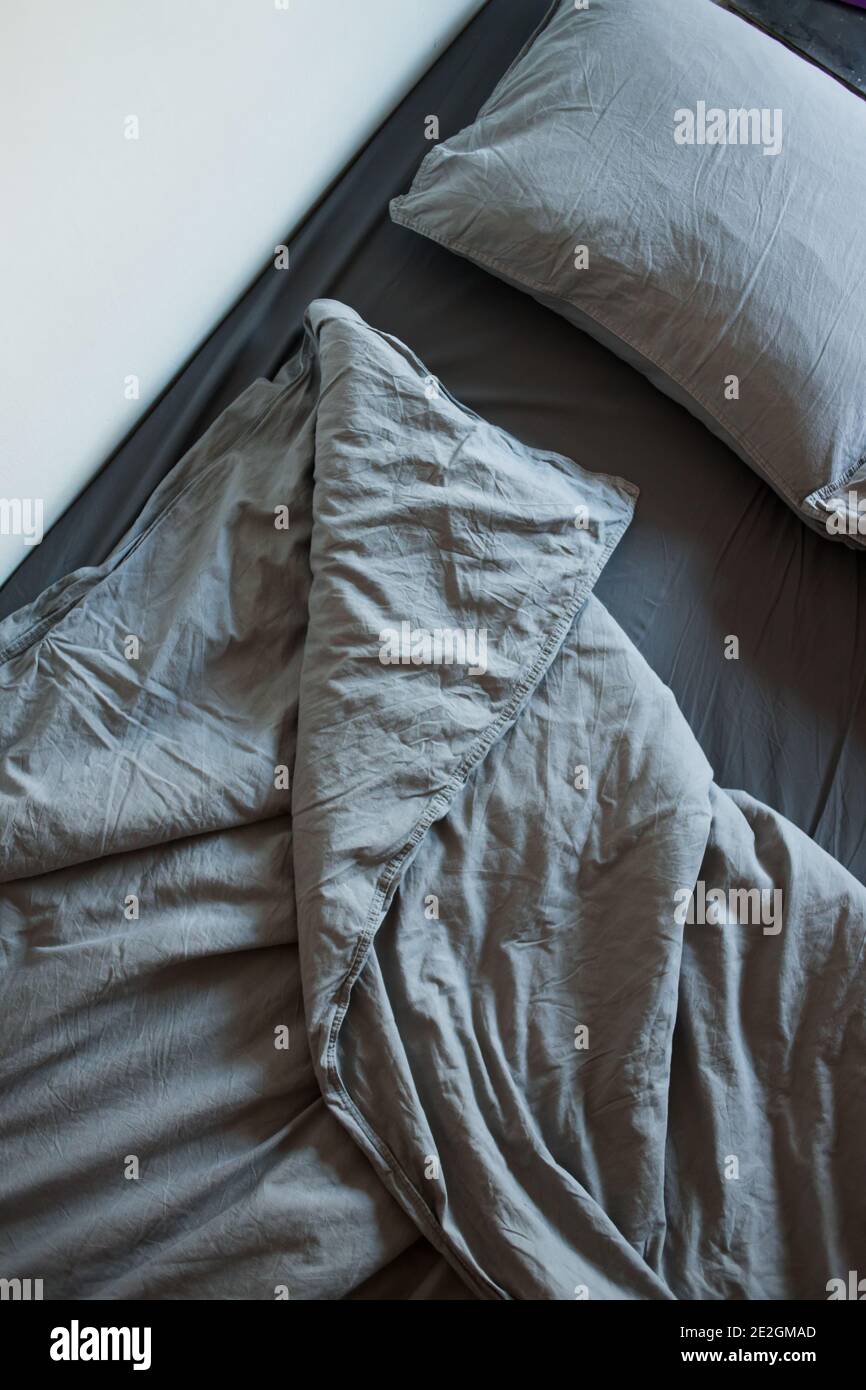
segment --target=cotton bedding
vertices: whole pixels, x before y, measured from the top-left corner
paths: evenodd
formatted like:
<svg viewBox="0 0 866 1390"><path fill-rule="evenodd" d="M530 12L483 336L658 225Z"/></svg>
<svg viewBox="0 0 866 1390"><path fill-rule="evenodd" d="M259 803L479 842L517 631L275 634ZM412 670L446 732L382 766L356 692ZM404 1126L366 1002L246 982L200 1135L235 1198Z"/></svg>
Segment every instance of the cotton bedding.
<svg viewBox="0 0 866 1390"><path fill-rule="evenodd" d="M866 604L866 571L860 555L818 537L709 431L600 344L490 274L390 221L387 201L408 186L428 145L426 116L437 112L443 140L466 126L548 10L548 0L489 0L458 39L442 54L292 237L290 274L267 262L257 280L71 508L0 590L0 619L29 603L53 583L77 568L101 564L130 527L154 489L227 406L257 377L272 377L297 349L307 304L323 296L351 304L366 319L411 344L432 371L486 418L533 445L561 452L591 471L622 473L641 488L641 505L598 586L599 596L655 672L670 687L722 786L744 786L791 820L866 883L866 628L860 618ZM740 639L740 659L718 667L725 636L734 633Z"/></svg>
<svg viewBox="0 0 866 1390"><path fill-rule="evenodd" d="M410 1264L427 1296L534 1299L826 1298L826 1284L864 1260L863 967L866 889L798 829L742 791L722 791L676 703L593 591L633 515L635 488L519 442L460 405L410 351L337 302L313 303L301 352L272 382L256 381L167 478L106 564L71 575L0 626L0 924L3 947L0 1244L6 1276L43 1277L46 1297L336 1298L368 1295Z"/></svg>
<svg viewBox="0 0 866 1390"><path fill-rule="evenodd" d="M861 401L866 294L860 238L866 209L863 149L866 144L866 108L859 98L764 34L706 0L597 0L588 6L555 0L545 20L485 102L472 125L430 148L408 192L391 204L393 218L527 291L620 355L701 420L762 477L819 533L858 547L866 543L866 428Z"/></svg>

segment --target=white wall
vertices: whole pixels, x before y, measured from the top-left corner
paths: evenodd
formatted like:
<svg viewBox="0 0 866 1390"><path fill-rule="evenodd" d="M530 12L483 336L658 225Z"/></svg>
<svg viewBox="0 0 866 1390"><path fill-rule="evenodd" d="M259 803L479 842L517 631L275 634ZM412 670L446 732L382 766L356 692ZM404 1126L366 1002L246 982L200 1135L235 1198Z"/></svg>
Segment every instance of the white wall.
<svg viewBox="0 0 866 1390"><path fill-rule="evenodd" d="M46 528L53 523L343 166L484 0L37 0L4 0L0 9L0 196L3 206L0 361L0 498L44 498ZM22 536L0 536L0 581L28 552ZM140 399L125 399L125 378L139 377ZM125 138L128 116L138 117L139 139Z"/></svg>

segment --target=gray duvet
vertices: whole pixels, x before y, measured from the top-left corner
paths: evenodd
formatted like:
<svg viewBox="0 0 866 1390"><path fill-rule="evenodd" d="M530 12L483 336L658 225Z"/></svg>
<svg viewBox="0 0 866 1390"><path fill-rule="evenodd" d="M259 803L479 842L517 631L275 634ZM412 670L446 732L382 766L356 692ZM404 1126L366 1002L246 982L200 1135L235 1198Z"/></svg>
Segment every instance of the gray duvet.
<svg viewBox="0 0 866 1390"><path fill-rule="evenodd" d="M420 1249L430 1255L415 1296L538 1299L819 1299L866 1260L864 985L866 890L791 824L744 793L721 791L675 703L592 592L628 522L636 496L630 485L523 446L454 402L407 349L331 301L311 305L303 350L273 381L254 384L167 478L106 565L74 574L0 626L0 1031L0 1277L43 1278L45 1297L323 1299L407 1292L406 1275L375 1284Z"/></svg>

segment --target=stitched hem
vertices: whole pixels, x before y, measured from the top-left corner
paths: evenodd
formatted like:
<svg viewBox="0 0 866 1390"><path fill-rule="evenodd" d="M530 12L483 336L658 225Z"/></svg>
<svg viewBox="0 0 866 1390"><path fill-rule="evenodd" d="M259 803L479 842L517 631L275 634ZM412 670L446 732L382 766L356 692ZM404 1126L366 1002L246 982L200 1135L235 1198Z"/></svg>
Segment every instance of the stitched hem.
<svg viewBox="0 0 866 1390"><path fill-rule="evenodd" d="M407 861L435 820L442 818L477 764L511 725L553 661L569 631L584 606L610 556L631 521L636 490L630 486L626 517L610 525L606 542L568 606L549 631L528 671L517 679L502 711L474 742L448 784L431 798L400 850L389 861L379 877L369 909L348 970L332 1001L333 1012L325 1055L326 1074L330 1090L352 1120L379 1161L409 1213L434 1246L454 1262L473 1289L487 1296L507 1301L510 1296L482 1275L482 1279L469 1267L462 1251L454 1244L398 1160L355 1103L340 1074L337 1052L340 1034L348 1014L353 988L363 971L374 940L391 905Z"/></svg>

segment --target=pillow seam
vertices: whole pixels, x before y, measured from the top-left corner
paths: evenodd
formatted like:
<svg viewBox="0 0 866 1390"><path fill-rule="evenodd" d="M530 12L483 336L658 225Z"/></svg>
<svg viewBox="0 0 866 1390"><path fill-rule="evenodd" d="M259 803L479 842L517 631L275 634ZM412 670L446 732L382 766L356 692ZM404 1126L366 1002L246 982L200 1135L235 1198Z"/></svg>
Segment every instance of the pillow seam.
<svg viewBox="0 0 866 1390"><path fill-rule="evenodd" d="M749 445L737 430L729 427L719 414L672 369L659 362L654 356L596 314L574 304L580 312L639 354L678 385L716 421L742 448L756 467L772 479L779 492L795 510L802 511L804 500L796 497L768 462ZM448 250L456 252L479 265L496 271L520 288L569 303L567 299L551 290L528 279L514 275L512 271L494 257L476 251L457 239L448 240L432 231L419 219L405 213L398 205L403 199L395 199L390 211L393 221L426 237ZM406 196L412 197L412 189Z"/></svg>

